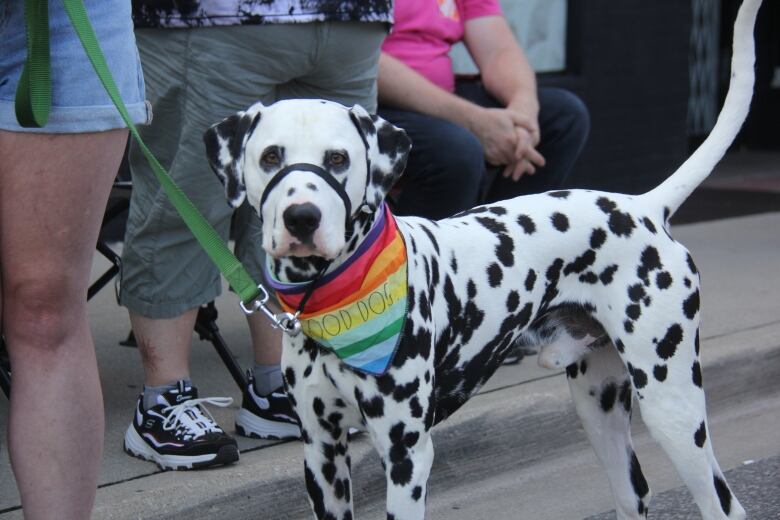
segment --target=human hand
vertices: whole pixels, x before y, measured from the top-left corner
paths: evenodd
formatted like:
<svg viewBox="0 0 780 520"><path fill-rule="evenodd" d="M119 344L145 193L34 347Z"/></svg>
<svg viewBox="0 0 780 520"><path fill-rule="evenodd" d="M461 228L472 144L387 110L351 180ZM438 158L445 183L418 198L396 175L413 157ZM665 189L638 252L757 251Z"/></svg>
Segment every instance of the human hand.
<svg viewBox="0 0 780 520"><path fill-rule="evenodd" d="M535 97L529 99L523 98L516 98L508 105L506 109L513 121L515 125L526 129L532 138L532 146L537 146L540 141L540 130L538 120L538 113L539 109L538 102Z"/></svg>
<svg viewBox="0 0 780 520"><path fill-rule="evenodd" d="M505 109L479 107L473 117L470 127L482 145L486 162L492 165L503 165L515 162L515 158L518 142L518 133L511 114Z"/></svg>
<svg viewBox="0 0 780 520"><path fill-rule="evenodd" d="M517 126L515 129L518 139L513 161L504 168L502 175L506 178L511 177L512 181L517 181L526 174L531 175L536 174L536 168L544 166L546 162L545 158L536 150L535 145L539 139L535 140L533 134L523 127Z"/></svg>

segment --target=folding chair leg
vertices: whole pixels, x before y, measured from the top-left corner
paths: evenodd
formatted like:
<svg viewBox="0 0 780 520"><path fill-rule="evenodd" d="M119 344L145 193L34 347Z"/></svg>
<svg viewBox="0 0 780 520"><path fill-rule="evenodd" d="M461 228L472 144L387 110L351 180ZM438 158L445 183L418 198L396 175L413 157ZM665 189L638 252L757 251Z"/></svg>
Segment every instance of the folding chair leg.
<svg viewBox="0 0 780 520"><path fill-rule="evenodd" d="M216 321L218 314L213 301L199 308L195 326L195 331L199 334L200 339L210 341L238 386L243 391L248 383L243 371L232 352L228 347L220 333Z"/></svg>
<svg viewBox="0 0 780 520"><path fill-rule="evenodd" d="M11 381L10 364L8 360L6 346L3 338L0 335L0 388L9 400L10 399Z"/></svg>

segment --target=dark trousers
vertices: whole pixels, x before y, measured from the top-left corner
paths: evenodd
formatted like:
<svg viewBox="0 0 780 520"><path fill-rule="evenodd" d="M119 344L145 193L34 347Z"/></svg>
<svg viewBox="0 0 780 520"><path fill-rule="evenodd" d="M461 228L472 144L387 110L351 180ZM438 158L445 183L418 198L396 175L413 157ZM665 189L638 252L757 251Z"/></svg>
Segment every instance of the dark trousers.
<svg viewBox="0 0 780 520"><path fill-rule="evenodd" d="M547 164L531 176L525 174L518 182L501 176L502 168L486 165L482 147L475 135L468 130L445 120L419 113L379 106L378 115L406 131L412 141L412 148L406 169L399 183L400 193L392 206L395 214L420 216L435 219L443 218L485 202L491 202L566 187L566 180L587 139L590 121L587 109L579 98L567 91L555 88L539 88L538 96L540 104L539 120L541 139L537 149L545 158ZM499 103L489 95L479 80L458 81L456 88L457 94L484 107L500 107Z"/></svg>

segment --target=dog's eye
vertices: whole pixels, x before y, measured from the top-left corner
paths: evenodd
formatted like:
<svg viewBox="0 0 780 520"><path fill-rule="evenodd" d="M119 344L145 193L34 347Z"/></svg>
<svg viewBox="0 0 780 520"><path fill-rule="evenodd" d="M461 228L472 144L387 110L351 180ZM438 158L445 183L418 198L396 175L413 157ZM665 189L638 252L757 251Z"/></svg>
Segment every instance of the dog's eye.
<svg viewBox="0 0 780 520"><path fill-rule="evenodd" d="M329 154L328 161L332 166L342 166L347 162L347 158L345 154L340 152L333 152Z"/></svg>
<svg viewBox="0 0 780 520"><path fill-rule="evenodd" d="M281 159L280 152L275 147L271 147L264 152L261 157L261 162L265 165L272 166L276 166L281 163Z"/></svg>

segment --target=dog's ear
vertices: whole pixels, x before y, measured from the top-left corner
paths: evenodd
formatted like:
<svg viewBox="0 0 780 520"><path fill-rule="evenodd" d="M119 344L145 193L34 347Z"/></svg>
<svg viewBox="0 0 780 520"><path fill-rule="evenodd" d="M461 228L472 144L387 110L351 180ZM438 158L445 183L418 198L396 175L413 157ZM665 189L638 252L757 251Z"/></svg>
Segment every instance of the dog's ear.
<svg viewBox="0 0 780 520"><path fill-rule="evenodd" d="M366 202L372 210L377 209L389 191L404 171L411 147L411 141L405 131L395 126L378 116L370 114L358 104L349 109L349 115L364 143L369 161L369 171L366 192Z"/></svg>
<svg viewBox="0 0 780 520"><path fill-rule="evenodd" d="M241 205L246 195L243 170L244 164L244 151L247 140L260 120L263 107L262 103L256 103L245 111L241 111L228 117L206 130L203 137L209 164L225 187L225 192L228 203L235 208Z"/></svg>

